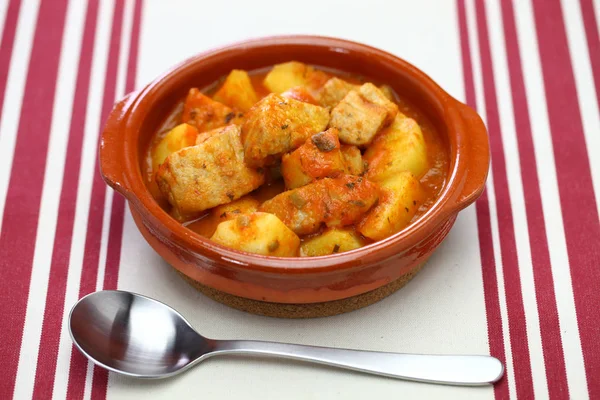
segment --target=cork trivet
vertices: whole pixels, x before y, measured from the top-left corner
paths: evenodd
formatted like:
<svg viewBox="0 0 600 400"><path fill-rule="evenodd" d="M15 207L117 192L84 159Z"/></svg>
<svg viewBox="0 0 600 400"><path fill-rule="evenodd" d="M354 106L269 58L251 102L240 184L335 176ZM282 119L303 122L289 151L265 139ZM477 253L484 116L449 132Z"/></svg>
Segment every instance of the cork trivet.
<svg viewBox="0 0 600 400"><path fill-rule="evenodd" d="M326 302L302 304L292 304L265 302L241 297L222 292L204 285L180 273L183 278L195 288L208 297L227 306L254 314L279 318L311 318L331 316L348 312L368 306L388 296L401 288L417 274L424 264L424 262L410 272L403 275L394 281L374 290L348 298Z"/></svg>

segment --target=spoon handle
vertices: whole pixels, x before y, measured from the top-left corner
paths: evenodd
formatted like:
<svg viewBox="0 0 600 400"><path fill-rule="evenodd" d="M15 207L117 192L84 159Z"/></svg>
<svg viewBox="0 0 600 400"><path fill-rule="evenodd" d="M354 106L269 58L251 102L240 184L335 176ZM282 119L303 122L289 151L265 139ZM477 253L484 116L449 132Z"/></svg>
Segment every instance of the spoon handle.
<svg viewBox="0 0 600 400"><path fill-rule="evenodd" d="M225 354L249 354L292 359L318 363L367 373L408 380L442 384L476 386L491 384L497 381L502 377L504 370L502 363L494 357L477 355L428 355L395 353L342 349L259 341L230 340L214 341L214 350L206 356Z"/></svg>

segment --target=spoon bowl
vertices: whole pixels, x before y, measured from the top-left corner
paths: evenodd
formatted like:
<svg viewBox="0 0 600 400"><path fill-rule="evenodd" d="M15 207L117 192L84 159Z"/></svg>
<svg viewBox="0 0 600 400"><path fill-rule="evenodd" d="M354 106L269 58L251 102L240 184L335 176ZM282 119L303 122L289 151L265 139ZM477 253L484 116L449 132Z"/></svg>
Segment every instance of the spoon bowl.
<svg viewBox="0 0 600 400"><path fill-rule="evenodd" d="M70 333L74 343L81 352L97 364L112 371L136 377L155 378L167 377L181 371L210 351L212 341L199 335L179 313L162 303L147 297L127 292L117 291L101 291L85 296L72 309L69 320Z"/></svg>
<svg viewBox="0 0 600 400"><path fill-rule="evenodd" d="M401 379L445 384L475 386L494 383L502 377L504 369L500 361L490 356L468 355L464 356L404 354L320 347L270 342L241 340L216 340L205 338L195 331L186 319L174 309L156 300L134 293L122 291L100 291L85 296L76 303L69 316L69 328L72 339L76 346L85 356L96 364L110 371L138 378L166 378L174 375L209 357L222 354L249 354L280 357L312 362Z"/></svg>

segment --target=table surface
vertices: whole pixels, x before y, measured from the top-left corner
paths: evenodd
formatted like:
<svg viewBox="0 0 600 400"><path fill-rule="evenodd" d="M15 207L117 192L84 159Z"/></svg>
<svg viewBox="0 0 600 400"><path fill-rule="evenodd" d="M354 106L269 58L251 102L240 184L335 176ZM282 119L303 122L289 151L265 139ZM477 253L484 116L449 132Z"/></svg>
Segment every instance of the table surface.
<svg viewBox="0 0 600 400"><path fill-rule="evenodd" d="M304 0L300 2L157 0L0 0L0 320L1 398L118 398L170 399L179 397L267 399L356 398L550 398L600 398L600 226L599 217L600 151L600 43L598 33L600 0L503 0L347 1ZM452 95L477 109L488 124L493 162L486 192L476 204L461 212L451 233L420 274L402 290L375 305L345 315L313 320L279 320L245 314L208 300L182 281L141 238L121 197L106 188L98 174L96 155L100 128L115 100L143 85L179 61L204 50L251 37L294 33L330 35L363 42L396 54L424 70ZM165 381L138 381L104 373L74 351L66 327L67 312L80 296L106 287L132 290L161 300L181 311L201 333L214 338L247 338L398 352L491 354L506 361L507 375L496 387L460 388L405 382L300 363L248 358L212 359L182 375Z"/></svg>

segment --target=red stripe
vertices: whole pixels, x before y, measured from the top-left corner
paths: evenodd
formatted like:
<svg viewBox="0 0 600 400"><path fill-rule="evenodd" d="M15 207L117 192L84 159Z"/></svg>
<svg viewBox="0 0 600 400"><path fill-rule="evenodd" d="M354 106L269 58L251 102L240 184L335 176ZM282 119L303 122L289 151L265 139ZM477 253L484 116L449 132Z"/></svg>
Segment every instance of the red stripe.
<svg viewBox="0 0 600 400"><path fill-rule="evenodd" d="M21 4L21 0L10 0L6 13L1 41L0 42L0 114L1 114L3 107L5 92L9 71L17 25Z"/></svg>
<svg viewBox="0 0 600 400"><path fill-rule="evenodd" d="M540 191L534 146L525 88L512 2L501 2L503 18L508 67L509 71L515 121L520 158L521 172L524 194L536 296L547 381L550 398L555 399L568 399L569 395L567 381L566 370L553 279Z"/></svg>
<svg viewBox="0 0 600 400"><path fill-rule="evenodd" d="M476 2L475 5L479 42L488 131L489 131L493 173L501 254L508 316L510 340L512 352L517 398L529 399L534 397L530 359L520 278L509 186L506 170L506 166L495 84L489 40L485 9L485 2Z"/></svg>
<svg viewBox="0 0 600 400"><path fill-rule="evenodd" d="M107 246L107 254L105 272L103 287L106 290L115 290L117 287L120 262L124 214L124 200L122 196L116 193L112 200L111 217L108 243Z"/></svg>
<svg viewBox="0 0 600 400"><path fill-rule="evenodd" d="M79 292L80 297L95 291L96 287L102 231L105 197L105 184L96 168L94 171L86 237L85 248ZM117 0L114 10L107 66L101 115L101 129L113 106L115 99L116 86L123 18L123 0ZM73 347L70 365L67 392L67 398L72 399L83 398L88 362L86 358Z"/></svg>
<svg viewBox="0 0 600 400"><path fill-rule="evenodd" d="M600 347L598 343L600 332L598 325L600 318L600 247L600 226L579 106L561 7L559 0L534 1L534 11L539 49L542 67L550 127L552 136L559 192L577 316L590 398L600 398Z"/></svg>
<svg viewBox="0 0 600 400"><path fill-rule="evenodd" d="M125 201L123 197L115 193L112 203L112 211L108 245L105 271L103 287L108 290L113 290L117 288L120 263L124 218ZM125 90L127 92L134 90L137 67L142 1L136 0L134 7L132 28L127 72ZM92 392L91 396L92 400L105 400L107 395L108 373L103 369L95 367L94 372Z"/></svg>
<svg viewBox="0 0 600 400"><path fill-rule="evenodd" d="M0 240L0 292L2 296L0 303L0 330L2 337L0 344L0 357L3 367L3 377L0 381L0 398L10 398L13 393L23 331L31 274L44 176L57 76L67 4L66 0L41 1L26 83L10 180L7 194Z"/></svg>
<svg viewBox="0 0 600 400"><path fill-rule="evenodd" d="M98 0L91 0L88 4L82 41L76 85L72 108L72 115L66 154L58 216L51 263L39 352L36 371L33 398L43 398L48 399L52 397L59 343L64 312L64 303L71 248L81 162L81 156L89 91L91 70L98 10Z"/></svg>
<svg viewBox="0 0 600 400"><path fill-rule="evenodd" d="M592 0L580 0L582 16L587 40L589 55L593 73L593 77L595 85L597 101L600 105L600 42L598 29L595 12Z"/></svg>
<svg viewBox="0 0 600 400"><path fill-rule="evenodd" d="M139 45L140 37L143 0L135 0L133 15L133 20L129 53L128 66L125 88L125 92L128 93L132 92L136 87L136 83L138 60Z"/></svg>
<svg viewBox="0 0 600 400"><path fill-rule="evenodd" d="M487 189L475 204L478 227L478 235L481 257L484 294L490 351L491 355L506 363L499 298L491 225ZM470 46L464 0L458 0L458 13L462 55L464 84L467 104L473 108L477 107L476 94L474 84L472 63L470 55ZM506 376L494 386L495 399L505 399L509 398L508 381Z"/></svg>

